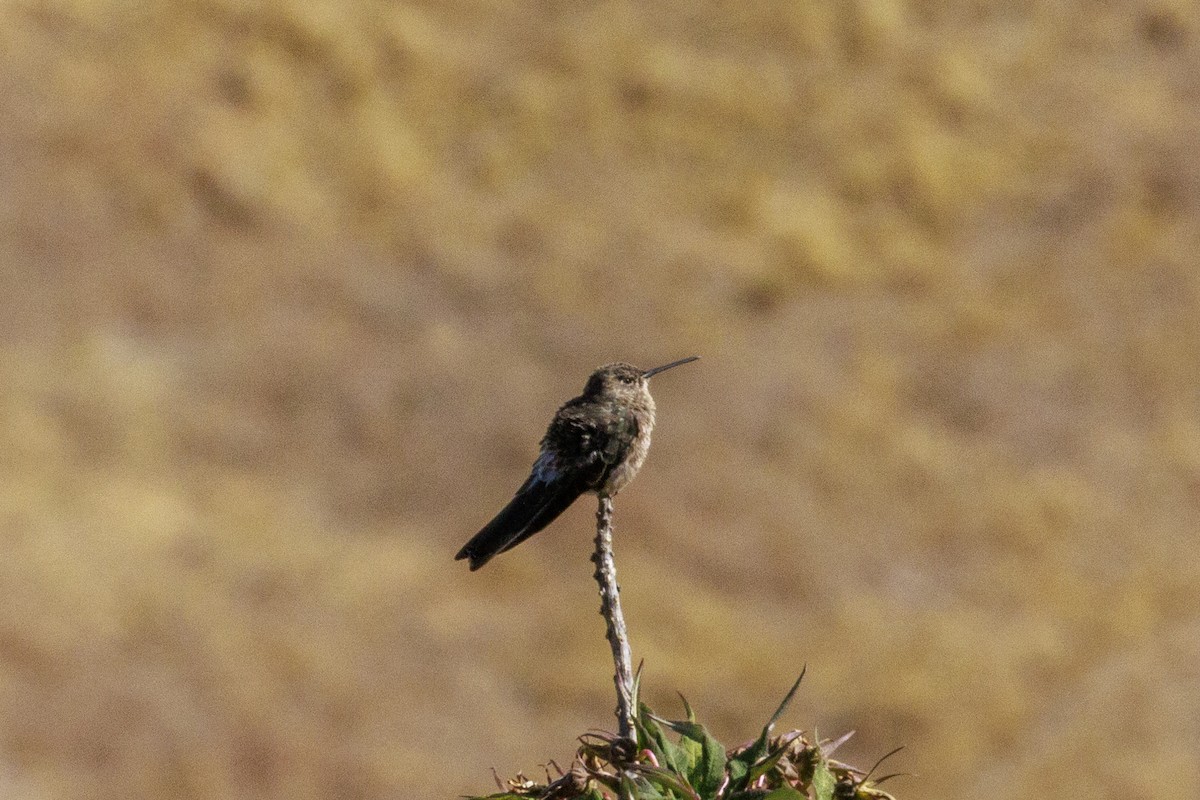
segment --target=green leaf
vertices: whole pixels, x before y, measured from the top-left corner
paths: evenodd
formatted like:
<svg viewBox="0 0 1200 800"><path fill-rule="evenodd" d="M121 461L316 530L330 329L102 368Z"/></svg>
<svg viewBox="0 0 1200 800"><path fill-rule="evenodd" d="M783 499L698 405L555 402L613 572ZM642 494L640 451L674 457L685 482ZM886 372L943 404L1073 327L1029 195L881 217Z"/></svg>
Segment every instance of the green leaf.
<svg viewBox="0 0 1200 800"><path fill-rule="evenodd" d="M628 797L632 800L673 800L675 796L670 793L664 794L651 784L639 782L631 782L629 786L633 787L629 792Z"/></svg>
<svg viewBox="0 0 1200 800"><path fill-rule="evenodd" d="M783 744L768 756L755 764L750 768L747 774L746 779L747 785L751 784L759 778L772 770L787 752L788 748L788 744Z"/></svg>
<svg viewBox="0 0 1200 800"><path fill-rule="evenodd" d="M683 762L681 771L690 777L696 769L703 757L703 744L698 740L687 737L683 737L680 741L679 747L682 754L681 761Z"/></svg>
<svg viewBox="0 0 1200 800"><path fill-rule="evenodd" d="M730 790L737 791L743 788L747 782L743 781L749 771L749 767L743 753L729 760L726 768L730 778Z"/></svg>
<svg viewBox="0 0 1200 800"><path fill-rule="evenodd" d="M660 744L665 738L661 729L650 715L648 709L643 705L639 713L633 719L636 743L639 750L650 750L662 764L664 755Z"/></svg>
<svg viewBox="0 0 1200 800"><path fill-rule="evenodd" d="M674 721L658 720L681 736L680 745L692 759L692 764L685 774L689 782L703 798L713 796L723 780L727 761L725 748L715 739L708 732L701 724L688 721Z"/></svg>
<svg viewBox="0 0 1200 800"><path fill-rule="evenodd" d="M685 696L681 693L678 693L684 707L686 719L690 722L696 722L696 717L693 710Z"/></svg>
<svg viewBox="0 0 1200 800"><path fill-rule="evenodd" d="M812 781L812 785L815 791L815 800L832 800L834 789L836 784L836 780L824 759L820 759L814 766Z"/></svg>
<svg viewBox="0 0 1200 800"><path fill-rule="evenodd" d="M809 800L806 796L792 787L780 787L765 795L764 800Z"/></svg>
<svg viewBox="0 0 1200 800"><path fill-rule="evenodd" d="M794 697L806 673L807 665L805 664L802 668L801 672L797 679L766 725L768 732L777 723Z"/></svg>
<svg viewBox="0 0 1200 800"><path fill-rule="evenodd" d="M684 777L676 772L665 769L642 765L638 765L634 768L638 774L652 784L659 786L675 795L692 800L700 800L695 790L689 785Z"/></svg>
<svg viewBox="0 0 1200 800"><path fill-rule="evenodd" d="M659 725L650 709L642 703L639 714L634 719L639 748L649 750L654 754L660 765L681 774L685 774L691 769L694 759L678 745L671 741Z"/></svg>
<svg viewBox="0 0 1200 800"><path fill-rule="evenodd" d="M620 777L621 797L631 800L676 800L677 796L670 788L664 790L641 774L625 773ZM656 769L649 766L649 770ZM690 797L695 797L693 792ZM660 770L664 774L671 775Z"/></svg>
<svg viewBox="0 0 1200 800"><path fill-rule="evenodd" d="M754 778L750 777L751 766L767 755L771 731L793 699L806 673L806 664L796 681L762 730L758 738L748 747L729 761L730 788L735 791L745 789Z"/></svg>
<svg viewBox="0 0 1200 800"><path fill-rule="evenodd" d="M640 694L640 690L642 671L644 664L644 658L639 663L634 675L631 687L631 707L636 715L641 704L639 698Z"/></svg>

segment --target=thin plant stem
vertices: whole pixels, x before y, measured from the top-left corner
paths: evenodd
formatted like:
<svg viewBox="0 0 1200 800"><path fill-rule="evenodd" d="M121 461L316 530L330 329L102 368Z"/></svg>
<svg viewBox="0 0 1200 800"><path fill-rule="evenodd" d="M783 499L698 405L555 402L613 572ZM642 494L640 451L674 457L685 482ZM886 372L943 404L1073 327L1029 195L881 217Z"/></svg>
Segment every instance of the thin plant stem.
<svg viewBox="0 0 1200 800"><path fill-rule="evenodd" d="M595 540L596 549L592 557L595 568L594 577L598 583L601 602L600 612L606 622L606 635L612 651L615 671L614 680L617 696L618 733L622 738L633 739L633 685L634 679L628 635L621 607L613 550L612 518L613 506L611 498L602 496L599 500L597 515L597 534Z"/></svg>

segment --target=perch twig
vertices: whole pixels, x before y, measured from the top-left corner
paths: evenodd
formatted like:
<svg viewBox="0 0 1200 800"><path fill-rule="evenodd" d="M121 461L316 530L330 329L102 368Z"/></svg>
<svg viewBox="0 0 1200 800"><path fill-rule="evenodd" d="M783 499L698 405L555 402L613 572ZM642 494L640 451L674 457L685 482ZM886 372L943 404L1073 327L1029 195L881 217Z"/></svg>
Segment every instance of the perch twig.
<svg viewBox="0 0 1200 800"><path fill-rule="evenodd" d="M633 708L633 675L631 654L626 627L621 607L613 550L612 520L613 506L611 498L602 496L599 500L597 515L597 534L595 540L596 549L592 557L595 567L594 577L598 583L601 600L601 612L606 624L606 635L612 651L615 671L614 680L617 696L618 733L622 738L633 739L633 721L635 712Z"/></svg>

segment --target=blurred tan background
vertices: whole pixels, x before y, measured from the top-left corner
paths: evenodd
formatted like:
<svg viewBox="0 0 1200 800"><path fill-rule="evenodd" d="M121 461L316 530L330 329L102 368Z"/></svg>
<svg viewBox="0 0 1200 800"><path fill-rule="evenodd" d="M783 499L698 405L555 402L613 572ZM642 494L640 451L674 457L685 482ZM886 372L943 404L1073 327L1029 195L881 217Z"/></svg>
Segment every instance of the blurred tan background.
<svg viewBox="0 0 1200 800"><path fill-rule="evenodd" d="M1200 272L1200 8L1191 2L647 2L13 0L0 5L0 791L5 798L420 798L489 791L493 777L569 759L577 733L611 724L610 662L590 571L593 501L581 502L546 532L474 575L451 557L523 480L548 418L598 364L622 358L646 366L698 352L703 361L658 378L659 429L647 468L617 503L617 554L636 657L646 659L645 697L663 712L678 713L677 689L730 744L752 738L806 661L810 675L785 723L830 735L859 730L842 756L859 764L906 743L889 767L918 774L888 787L903 798L1200 797Z"/></svg>

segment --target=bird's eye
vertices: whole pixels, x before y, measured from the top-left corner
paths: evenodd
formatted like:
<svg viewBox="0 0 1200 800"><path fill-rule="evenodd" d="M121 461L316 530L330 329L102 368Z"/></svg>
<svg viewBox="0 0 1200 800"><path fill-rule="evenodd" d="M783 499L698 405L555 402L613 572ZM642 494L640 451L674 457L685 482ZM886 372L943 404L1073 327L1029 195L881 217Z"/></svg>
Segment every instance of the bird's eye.
<svg viewBox="0 0 1200 800"><path fill-rule="evenodd" d="M632 384L635 380L629 376L620 376L619 380L623 383L628 384Z"/></svg>

